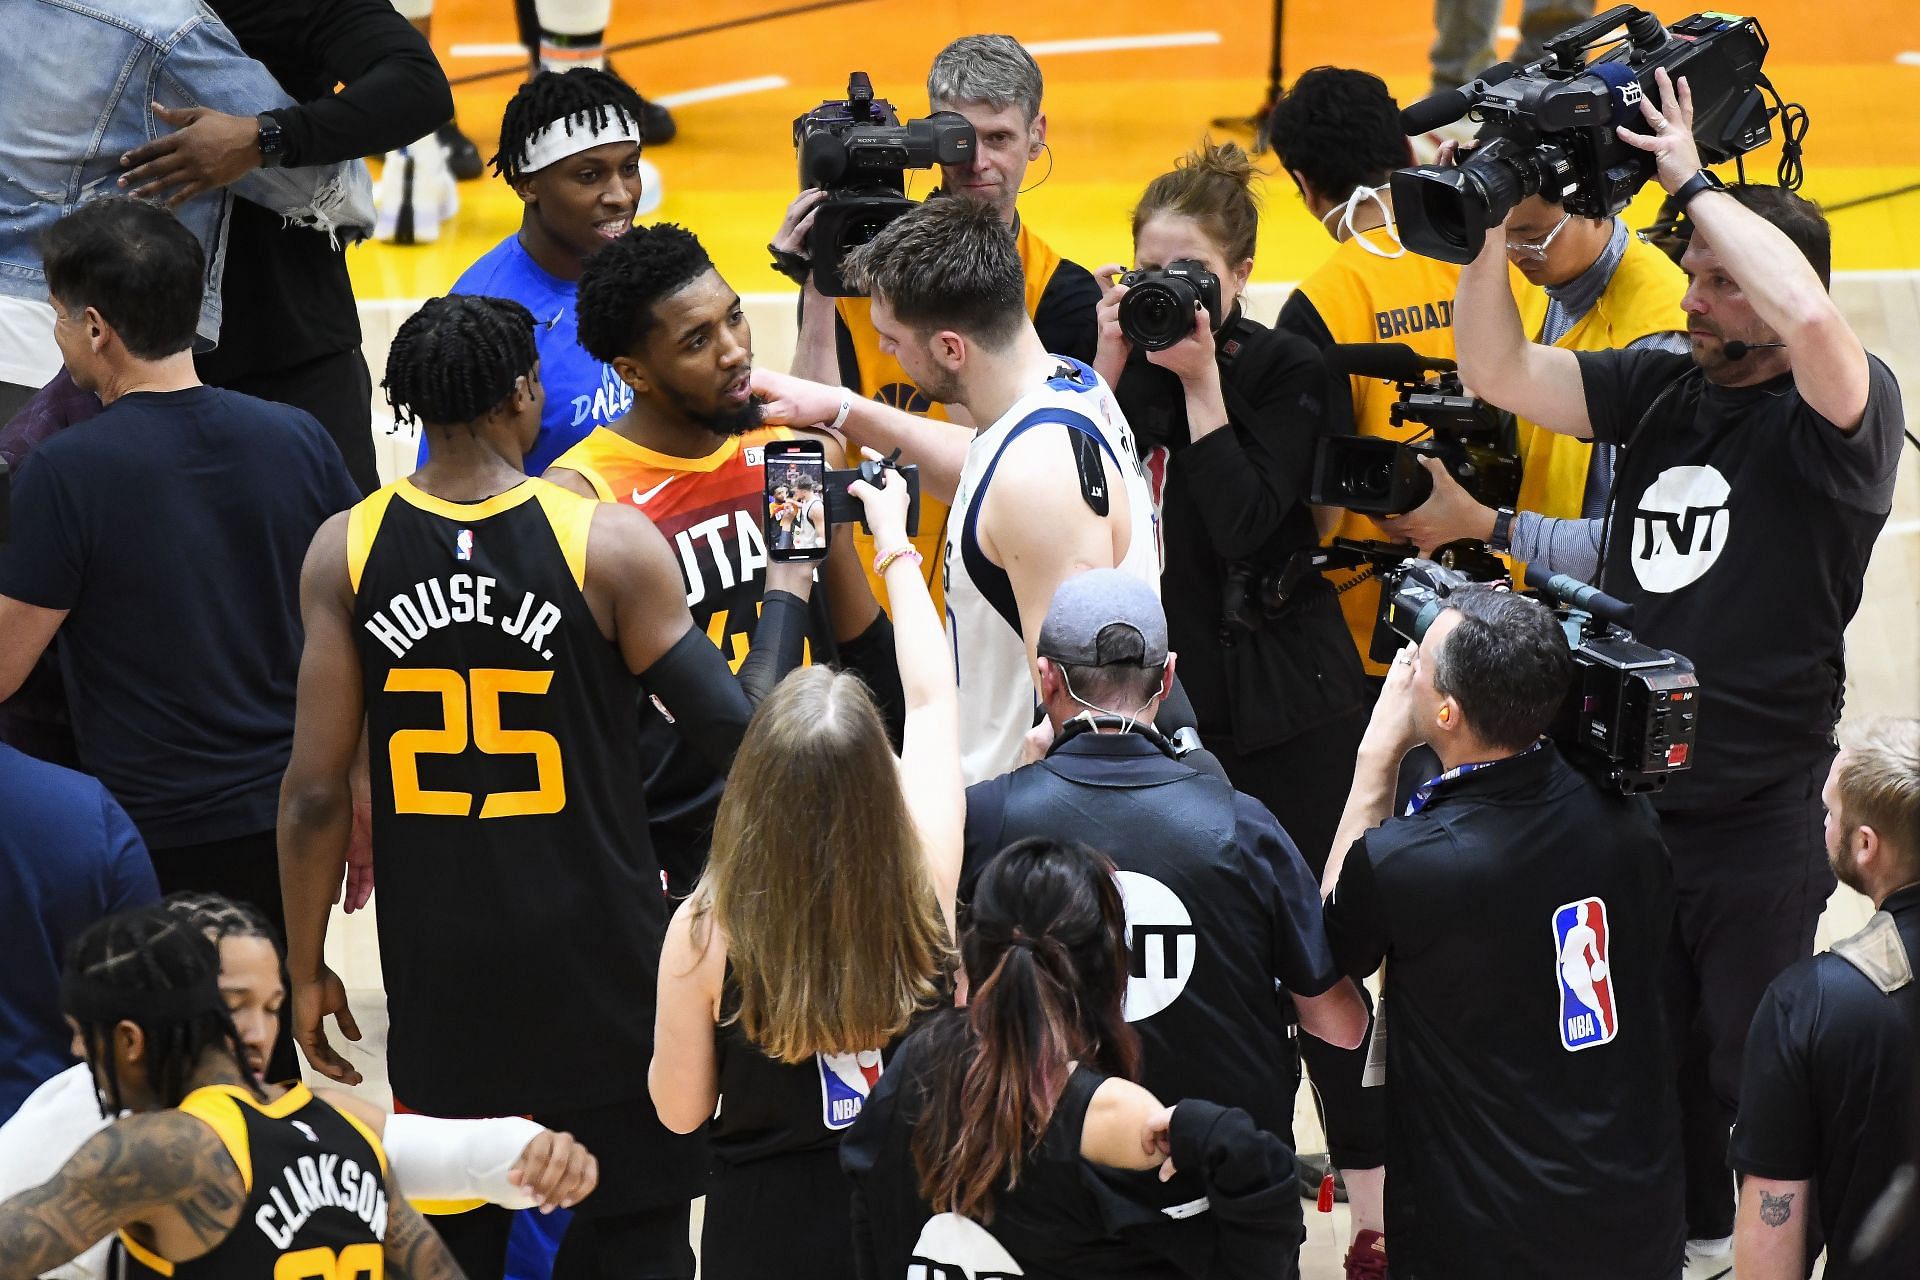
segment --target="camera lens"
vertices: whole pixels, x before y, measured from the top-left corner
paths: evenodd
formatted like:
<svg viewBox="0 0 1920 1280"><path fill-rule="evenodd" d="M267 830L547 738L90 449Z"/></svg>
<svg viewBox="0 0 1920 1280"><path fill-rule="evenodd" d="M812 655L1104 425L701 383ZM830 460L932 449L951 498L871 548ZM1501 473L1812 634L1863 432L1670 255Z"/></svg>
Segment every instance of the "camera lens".
<svg viewBox="0 0 1920 1280"><path fill-rule="evenodd" d="M1118 318L1122 332L1135 346L1148 351L1164 350L1174 345L1194 331L1199 293L1189 282L1176 278L1161 278L1133 285L1121 301Z"/></svg>
<svg viewBox="0 0 1920 1280"><path fill-rule="evenodd" d="M1394 208L1400 219L1403 244L1426 257L1464 265L1477 257L1488 229L1501 223L1519 201L1540 189L1540 163L1532 151L1518 150L1509 139L1502 138L1484 144L1456 168L1426 165L1396 171L1391 179Z"/></svg>

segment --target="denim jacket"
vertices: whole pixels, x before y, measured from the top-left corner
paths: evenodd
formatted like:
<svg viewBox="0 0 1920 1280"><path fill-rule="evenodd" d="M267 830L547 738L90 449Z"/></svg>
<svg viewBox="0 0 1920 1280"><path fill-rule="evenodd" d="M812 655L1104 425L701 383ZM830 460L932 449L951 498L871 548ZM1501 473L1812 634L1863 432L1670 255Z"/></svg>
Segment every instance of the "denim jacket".
<svg viewBox="0 0 1920 1280"><path fill-rule="evenodd" d="M47 293L37 239L57 219L87 200L116 193L122 153L168 130L153 114L152 102L175 108L198 106L241 116L294 104L263 65L245 55L232 35L202 0L0 0L5 25L0 52L0 295L44 301ZM206 250L205 292L197 331L206 346L218 339L229 212L234 197L246 198L330 237L363 238L372 224L372 186L365 163L358 161L296 169L256 169L226 189L200 194L175 210Z"/></svg>

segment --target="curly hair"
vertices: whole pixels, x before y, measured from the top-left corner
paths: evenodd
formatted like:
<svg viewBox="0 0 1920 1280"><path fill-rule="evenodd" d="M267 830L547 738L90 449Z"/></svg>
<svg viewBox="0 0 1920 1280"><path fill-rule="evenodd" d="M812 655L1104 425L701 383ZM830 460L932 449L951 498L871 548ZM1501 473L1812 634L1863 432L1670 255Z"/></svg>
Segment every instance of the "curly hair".
<svg viewBox="0 0 1920 1280"><path fill-rule="evenodd" d="M450 295L429 300L400 326L392 341L382 386L401 426L416 421L442 426L474 422L507 399L517 379L532 372L539 356L533 335L534 318L524 306L512 300L471 295Z"/></svg>
<svg viewBox="0 0 1920 1280"><path fill-rule="evenodd" d="M499 149L489 162L495 173L510 183L525 175L519 166L529 140L537 131L559 121L570 137L576 126L598 129L607 125L610 114L623 114L638 127L643 127L644 115L640 96L614 72L588 67L577 67L564 72L542 71L522 85L509 102L502 116Z"/></svg>
<svg viewBox="0 0 1920 1280"><path fill-rule="evenodd" d="M1381 186L1393 170L1409 163L1411 156L1395 102L1381 78L1360 70L1321 66L1304 72L1274 106L1267 124L1267 139L1288 172L1298 172L1323 199L1343 199L1358 186Z"/></svg>
<svg viewBox="0 0 1920 1280"><path fill-rule="evenodd" d="M658 301L673 294L714 268L709 256L693 233L673 223L635 227L589 257L578 287L576 301L578 342L588 353L605 364L638 349L655 324L654 307Z"/></svg>

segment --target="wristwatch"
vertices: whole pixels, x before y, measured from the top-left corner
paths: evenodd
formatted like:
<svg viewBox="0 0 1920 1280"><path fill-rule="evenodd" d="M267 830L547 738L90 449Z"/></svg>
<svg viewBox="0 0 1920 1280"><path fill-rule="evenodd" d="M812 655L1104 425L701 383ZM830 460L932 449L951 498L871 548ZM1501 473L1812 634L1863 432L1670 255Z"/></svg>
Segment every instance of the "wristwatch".
<svg viewBox="0 0 1920 1280"><path fill-rule="evenodd" d="M1703 168L1675 190L1672 198L1676 208L1685 208L1693 198L1705 191L1711 190L1724 192L1727 188L1724 182L1708 169Z"/></svg>
<svg viewBox="0 0 1920 1280"><path fill-rule="evenodd" d="M263 168L280 167L285 161L285 138L281 125L272 115L263 113L256 117L258 128L257 142Z"/></svg>
<svg viewBox="0 0 1920 1280"><path fill-rule="evenodd" d="M1487 545L1494 551L1503 553L1510 552L1511 525L1516 513L1512 508L1502 507L1495 510L1495 519Z"/></svg>

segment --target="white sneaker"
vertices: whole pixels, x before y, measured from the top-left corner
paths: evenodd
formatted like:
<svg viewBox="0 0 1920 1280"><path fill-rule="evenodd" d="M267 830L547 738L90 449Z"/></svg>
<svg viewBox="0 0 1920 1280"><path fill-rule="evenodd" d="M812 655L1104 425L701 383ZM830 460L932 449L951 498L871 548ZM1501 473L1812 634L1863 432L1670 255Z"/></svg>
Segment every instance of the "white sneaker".
<svg viewBox="0 0 1920 1280"><path fill-rule="evenodd" d="M1686 1245L1683 1280L1727 1280L1733 1276L1733 1239L1729 1237L1711 1240L1689 1240Z"/></svg>
<svg viewBox="0 0 1920 1280"><path fill-rule="evenodd" d="M387 155L375 194L377 210L375 236L382 241L399 245L431 243L437 239L442 225L457 213L459 205L457 185L448 166L445 148L432 136Z"/></svg>

